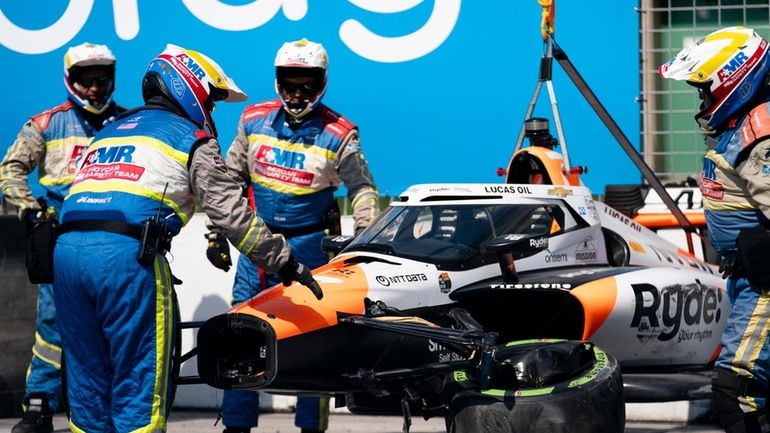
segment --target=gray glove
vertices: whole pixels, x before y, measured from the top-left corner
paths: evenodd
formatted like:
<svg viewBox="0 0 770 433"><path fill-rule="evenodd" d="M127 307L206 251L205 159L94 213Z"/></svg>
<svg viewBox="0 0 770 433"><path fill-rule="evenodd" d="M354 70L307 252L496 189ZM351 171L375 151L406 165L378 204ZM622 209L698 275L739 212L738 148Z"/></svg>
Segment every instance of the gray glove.
<svg viewBox="0 0 770 433"><path fill-rule="evenodd" d="M320 301L323 297L323 292L321 287L313 277L309 268L295 259L293 255L290 255L289 259L285 265L277 272L281 279L284 286L290 286L294 280L310 289L314 296Z"/></svg>

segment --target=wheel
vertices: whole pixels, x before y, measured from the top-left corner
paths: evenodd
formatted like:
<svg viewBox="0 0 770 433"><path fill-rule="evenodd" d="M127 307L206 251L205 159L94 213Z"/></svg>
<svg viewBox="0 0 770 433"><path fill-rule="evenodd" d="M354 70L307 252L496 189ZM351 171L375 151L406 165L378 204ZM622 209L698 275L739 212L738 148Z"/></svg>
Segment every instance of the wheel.
<svg viewBox="0 0 770 433"><path fill-rule="evenodd" d="M612 356L593 346L594 361L591 367L563 377L559 381L538 387L522 387L516 390L492 389L480 391L467 389L454 395L449 406L447 418L447 432L452 433L517 433L524 432L539 433L569 432L588 433L622 432L624 428L625 414L622 379L617 361Z"/></svg>

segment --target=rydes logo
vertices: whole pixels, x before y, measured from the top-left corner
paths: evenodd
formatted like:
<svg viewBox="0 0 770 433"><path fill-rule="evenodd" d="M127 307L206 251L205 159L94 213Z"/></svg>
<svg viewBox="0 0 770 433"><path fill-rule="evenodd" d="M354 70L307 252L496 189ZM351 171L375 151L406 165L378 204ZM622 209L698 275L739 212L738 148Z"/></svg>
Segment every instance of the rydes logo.
<svg viewBox="0 0 770 433"><path fill-rule="evenodd" d="M630 327L639 329L640 340L656 333L658 341L667 341L672 339L678 334L683 323L687 326L707 325L721 321L721 310L719 306L722 299L722 293L717 288L705 286L696 280L695 284L669 286L661 290L650 284L644 283L631 285L634 291L635 301L634 315Z"/></svg>

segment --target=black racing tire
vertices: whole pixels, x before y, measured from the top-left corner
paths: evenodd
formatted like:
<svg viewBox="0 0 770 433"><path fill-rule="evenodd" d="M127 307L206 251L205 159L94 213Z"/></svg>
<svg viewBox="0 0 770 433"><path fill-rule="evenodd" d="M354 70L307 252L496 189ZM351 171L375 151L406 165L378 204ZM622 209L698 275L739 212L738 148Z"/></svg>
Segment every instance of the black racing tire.
<svg viewBox="0 0 770 433"><path fill-rule="evenodd" d="M622 378L617 361L610 355L594 347L596 361L590 369L558 383L541 388L528 388L515 391L494 389L482 391L461 391L452 398L446 420L448 433L555 433L560 432L583 433L607 433L624 432L625 413Z"/></svg>

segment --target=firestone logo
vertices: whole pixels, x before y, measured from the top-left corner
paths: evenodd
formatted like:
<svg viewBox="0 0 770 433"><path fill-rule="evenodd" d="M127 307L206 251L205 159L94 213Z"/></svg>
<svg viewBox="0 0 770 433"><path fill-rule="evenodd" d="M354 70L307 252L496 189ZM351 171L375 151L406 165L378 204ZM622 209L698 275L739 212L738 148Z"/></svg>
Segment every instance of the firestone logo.
<svg viewBox="0 0 770 433"><path fill-rule="evenodd" d="M355 19L347 19L340 25L339 33L341 41L358 55L372 61L386 63L408 62L427 55L442 45L452 32L458 20L462 0L443 0L434 2L433 9L423 26L410 34L390 37L377 34ZM195 18L214 28L226 31L243 31L255 29L269 22L280 12L291 21L301 21L308 13L308 0L256 0L240 5L233 5L223 0L182 0L183 4ZM56 50L71 41L81 30L89 18L96 0L69 0L68 6L57 21L45 28L31 30L15 25L0 9L0 43L13 51L25 54L42 54ZM140 27L138 0L112 0L114 17L120 17L115 23L115 32L121 40L131 40L137 37ZM409 11L420 4L422 0L347 0L364 11L380 14L391 14Z"/></svg>

